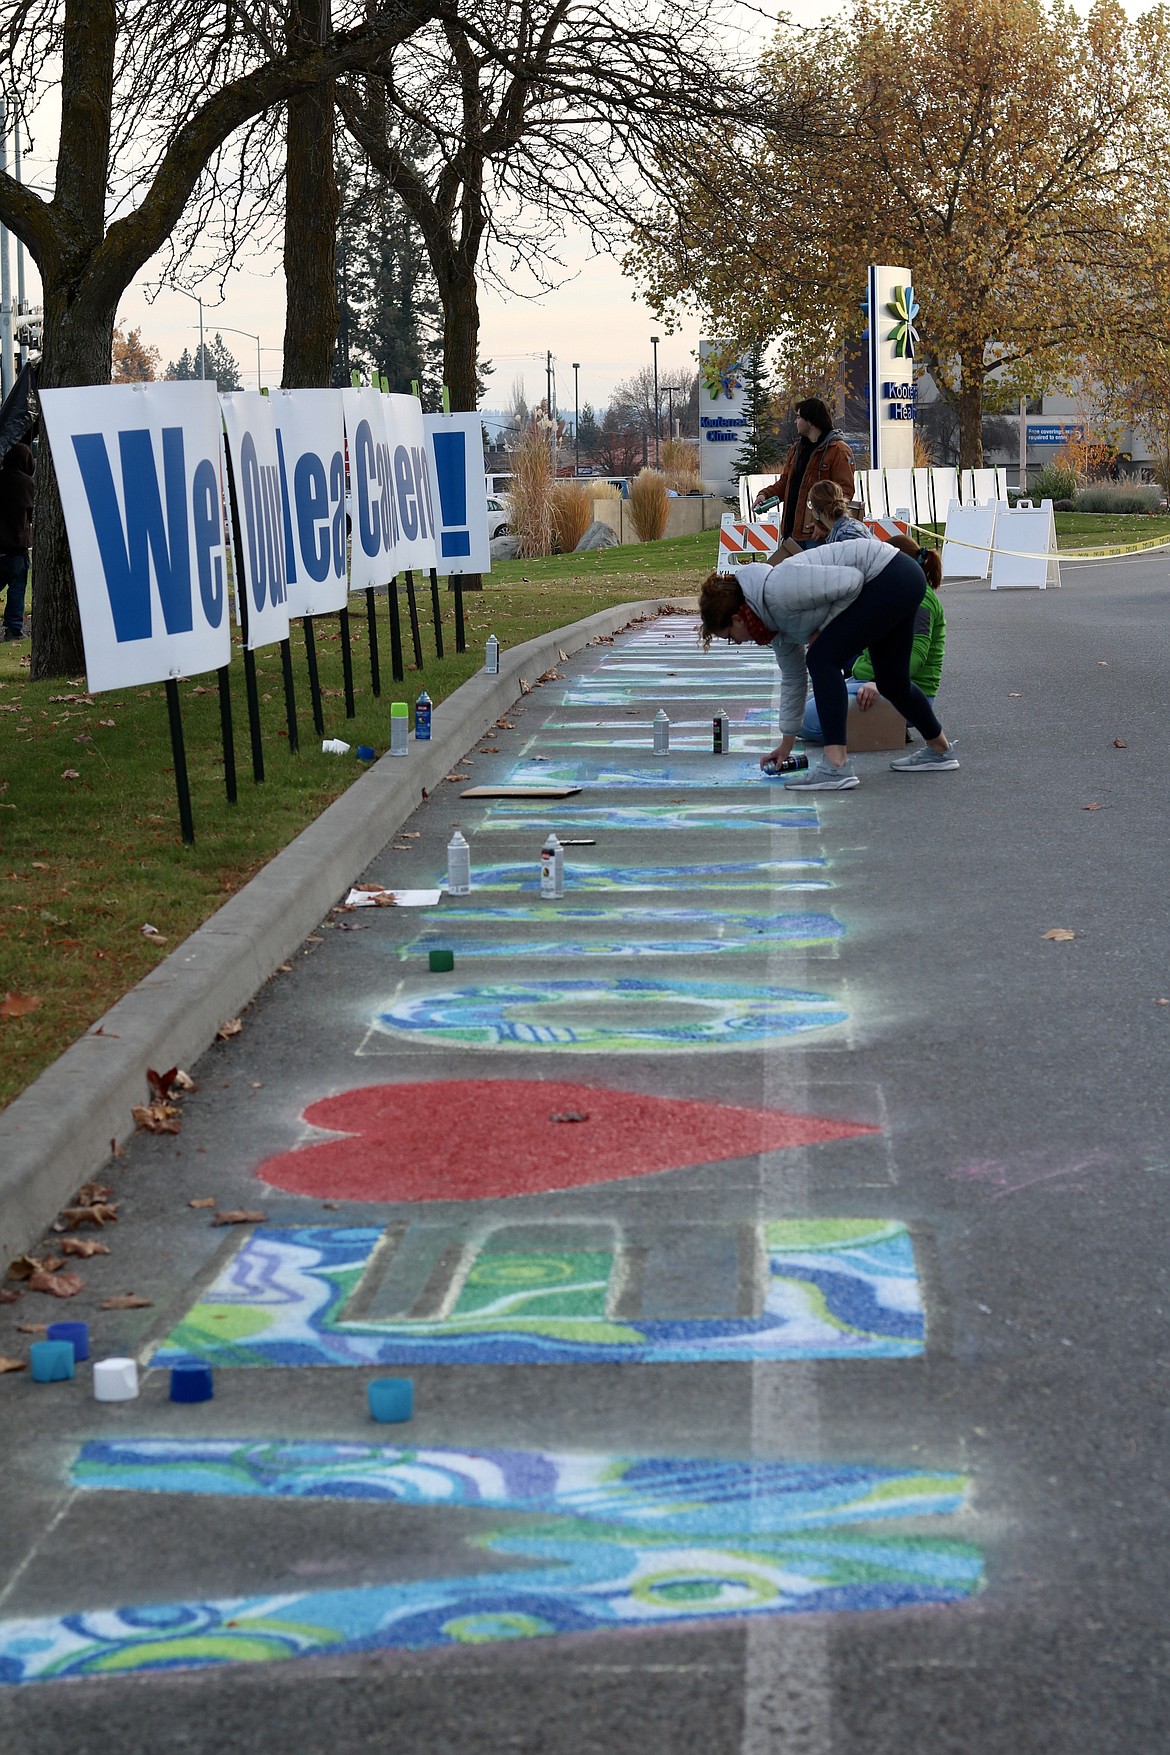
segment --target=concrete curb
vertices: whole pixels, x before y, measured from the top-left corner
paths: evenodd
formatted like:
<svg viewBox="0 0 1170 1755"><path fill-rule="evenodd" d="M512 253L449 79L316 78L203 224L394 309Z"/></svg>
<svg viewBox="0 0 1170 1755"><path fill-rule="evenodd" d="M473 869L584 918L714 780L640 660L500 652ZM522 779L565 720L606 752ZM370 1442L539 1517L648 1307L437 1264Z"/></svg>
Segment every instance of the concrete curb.
<svg viewBox="0 0 1170 1755"><path fill-rule="evenodd" d="M665 607L694 608L694 599L664 597L618 605L502 653L499 675L477 674L445 700L435 714L436 735L431 745L412 745L408 761L383 757L255 877L102 1017L0 1115L0 1268L34 1241L78 1187L107 1164L113 1142L132 1134L131 1106L149 1100L146 1067L190 1066L214 1039L220 1024L241 1011L386 844L421 801L520 694L519 683L555 666L559 650L571 653Z"/></svg>

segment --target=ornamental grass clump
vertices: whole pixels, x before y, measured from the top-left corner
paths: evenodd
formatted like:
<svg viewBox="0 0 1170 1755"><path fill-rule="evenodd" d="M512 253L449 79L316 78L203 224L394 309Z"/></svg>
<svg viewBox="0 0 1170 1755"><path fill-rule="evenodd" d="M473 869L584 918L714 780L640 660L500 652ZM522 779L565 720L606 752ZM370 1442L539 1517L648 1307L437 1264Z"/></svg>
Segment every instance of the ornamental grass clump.
<svg viewBox="0 0 1170 1755"><path fill-rule="evenodd" d="M680 495L699 491L701 484L697 445L692 441L680 438L672 438L663 442L661 449L661 462L666 485Z"/></svg>
<svg viewBox="0 0 1170 1755"><path fill-rule="evenodd" d="M666 480L662 472L643 468L631 484L628 503L630 516L640 541L659 541L665 534L669 505Z"/></svg>
<svg viewBox="0 0 1170 1755"><path fill-rule="evenodd" d="M525 558L544 556L552 553L554 521L554 480L547 428L534 421L521 434L513 449L511 459L513 471L508 500L511 528L518 541L518 555Z"/></svg>
<svg viewBox="0 0 1170 1755"><path fill-rule="evenodd" d="M553 488L552 505L553 538L556 551L563 554L574 552L593 520L593 487L588 481L575 479L556 480Z"/></svg>

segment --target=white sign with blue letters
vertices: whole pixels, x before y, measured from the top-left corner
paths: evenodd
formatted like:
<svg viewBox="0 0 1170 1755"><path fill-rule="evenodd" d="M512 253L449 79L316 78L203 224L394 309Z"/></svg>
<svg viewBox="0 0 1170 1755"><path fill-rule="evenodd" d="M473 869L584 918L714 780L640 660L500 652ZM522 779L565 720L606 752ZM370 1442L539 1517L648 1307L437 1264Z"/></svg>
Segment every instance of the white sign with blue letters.
<svg viewBox="0 0 1170 1755"><path fill-rule="evenodd" d="M348 587L345 476L345 440L341 390L335 388L270 391L278 451L283 506L286 573L290 618L337 612L346 606Z"/></svg>
<svg viewBox="0 0 1170 1755"><path fill-rule="evenodd" d="M237 616L249 650L286 640L290 632L284 512L275 422L270 400L258 392L236 392L219 398L231 467Z"/></svg>
<svg viewBox="0 0 1170 1755"><path fill-rule="evenodd" d="M350 588L356 591L372 586L386 586L395 574L396 518L389 448L383 413L384 397L374 388L343 389L342 396L349 462L351 527Z"/></svg>
<svg viewBox="0 0 1170 1755"><path fill-rule="evenodd" d="M429 447L424 430L421 403L417 397L400 394L387 394L382 397L385 427L389 446L397 531L395 550L395 573L410 569L424 572L437 566L435 536L435 496L432 485Z"/></svg>
<svg viewBox="0 0 1170 1755"><path fill-rule="evenodd" d="M490 572L490 550L481 420L476 412L448 414L428 414L422 417L430 449L432 476L436 494L435 512L438 573L447 576L479 574Z"/></svg>
<svg viewBox="0 0 1170 1755"><path fill-rule="evenodd" d="M89 690L94 692L145 684L217 669L231 660L220 468L220 413L214 382L186 382L44 390L40 398L59 485L77 586Z"/></svg>

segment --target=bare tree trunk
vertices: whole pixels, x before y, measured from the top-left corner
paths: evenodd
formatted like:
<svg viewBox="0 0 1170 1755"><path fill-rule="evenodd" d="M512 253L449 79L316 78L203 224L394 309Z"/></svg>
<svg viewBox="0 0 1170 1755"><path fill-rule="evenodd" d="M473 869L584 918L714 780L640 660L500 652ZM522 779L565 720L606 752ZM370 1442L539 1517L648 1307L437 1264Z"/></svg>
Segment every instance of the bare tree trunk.
<svg viewBox="0 0 1170 1755"><path fill-rule="evenodd" d="M336 243L339 215L339 198L334 165L334 83L330 81L289 99L287 122L286 197L284 264L287 292L283 384L289 388L326 386L329 382L338 326L336 283ZM289 51L325 42L331 29L330 0L290 0L287 40Z"/></svg>
<svg viewBox="0 0 1170 1755"><path fill-rule="evenodd" d="M984 388L983 347L980 343L962 351L960 358L960 384L957 405L959 424L959 465L961 469L982 468L984 459L982 425Z"/></svg>

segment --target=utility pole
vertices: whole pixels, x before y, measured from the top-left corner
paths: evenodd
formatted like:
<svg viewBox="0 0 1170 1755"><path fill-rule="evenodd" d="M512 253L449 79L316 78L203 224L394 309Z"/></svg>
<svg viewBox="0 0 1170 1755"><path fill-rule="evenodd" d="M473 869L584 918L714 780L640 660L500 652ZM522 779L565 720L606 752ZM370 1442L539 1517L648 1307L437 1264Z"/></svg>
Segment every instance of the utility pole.
<svg viewBox="0 0 1170 1755"><path fill-rule="evenodd" d="M666 385L665 389L668 399L668 438L673 439L677 436L674 427L673 396L675 392L675 386L671 385Z"/></svg>
<svg viewBox="0 0 1170 1755"><path fill-rule="evenodd" d="M580 362L573 362L572 368L574 373L574 442L575 464L575 477L579 477L580 471L579 424L579 376Z"/></svg>
<svg viewBox="0 0 1170 1755"><path fill-rule="evenodd" d="M1027 488L1027 401L1022 396L1019 400L1019 491L1021 495L1026 494Z"/></svg>
<svg viewBox="0 0 1170 1755"><path fill-rule="evenodd" d="M655 469L660 468L660 426L659 405L660 401L658 377L658 352L659 338L655 336L650 336L653 353L654 413L655 460Z"/></svg>

